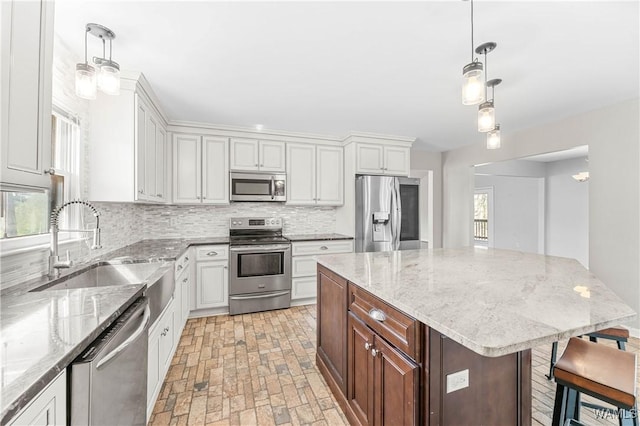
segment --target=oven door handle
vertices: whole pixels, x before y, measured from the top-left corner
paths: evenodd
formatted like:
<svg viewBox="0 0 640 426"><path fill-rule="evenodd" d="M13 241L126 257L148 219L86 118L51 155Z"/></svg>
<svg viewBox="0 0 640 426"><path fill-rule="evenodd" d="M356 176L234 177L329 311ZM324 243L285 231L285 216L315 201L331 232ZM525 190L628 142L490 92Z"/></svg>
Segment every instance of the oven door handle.
<svg viewBox="0 0 640 426"><path fill-rule="evenodd" d="M115 349L108 354L97 363L96 367L97 371L107 364L116 357L123 351L133 342L145 332L147 326L150 318L150 314L151 314L149 305L147 304L144 309L143 318L139 326L134 333ZM137 313L131 316L135 317Z"/></svg>
<svg viewBox="0 0 640 426"><path fill-rule="evenodd" d="M239 296L229 296L229 299L234 300L240 300L257 299L270 298L277 297L285 295L289 293L289 291L283 291L281 292L255 295Z"/></svg>
<svg viewBox="0 0 640 426"><path fill-rule="evenodd" d="M261 252L270 252L277 251L290 250L290 245L259 245L255 246L250 246L230 247L230 251L235 252L244 252L248 253Z"/></svg>

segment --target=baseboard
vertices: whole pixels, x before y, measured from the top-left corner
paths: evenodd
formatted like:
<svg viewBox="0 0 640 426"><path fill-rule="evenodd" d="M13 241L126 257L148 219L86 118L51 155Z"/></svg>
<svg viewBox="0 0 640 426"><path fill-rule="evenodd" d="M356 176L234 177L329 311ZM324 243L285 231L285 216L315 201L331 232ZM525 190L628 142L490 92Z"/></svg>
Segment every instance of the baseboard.
<svg viewBox="0 0 640 426"><path fill-rule="evenodd" d="M294 306L313 305L317 304L317 299L316 297L312 297L310 298L301 299L293 300L292 299L291 304L292 308Z"/></svg>

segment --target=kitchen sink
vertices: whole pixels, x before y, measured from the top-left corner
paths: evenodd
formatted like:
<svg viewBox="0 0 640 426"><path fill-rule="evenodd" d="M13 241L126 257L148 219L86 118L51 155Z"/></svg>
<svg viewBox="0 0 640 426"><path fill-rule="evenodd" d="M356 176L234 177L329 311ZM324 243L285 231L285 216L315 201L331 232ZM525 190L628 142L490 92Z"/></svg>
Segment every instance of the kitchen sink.
<svg viewBox="0 0 640 426"><path fill-rule="evenodd" d="M113 264L104 262L100 262L90 266L86 269L69 275L53 281L31 291L73 289L99 287L142 283L162 267L164 263L141 263Z"/></svg>
<svg viewBox="0 0 640 426"><path fill-rule="evenodd" d="M151 310L151 324L157 318L171 299L175 287L173 262L144 262L140 263L98 262L80 270L36 288L30 291L35 292L50 290L66 290L124 285L144 283L147 287L145 294L149 300L149 306Z"/></svg>

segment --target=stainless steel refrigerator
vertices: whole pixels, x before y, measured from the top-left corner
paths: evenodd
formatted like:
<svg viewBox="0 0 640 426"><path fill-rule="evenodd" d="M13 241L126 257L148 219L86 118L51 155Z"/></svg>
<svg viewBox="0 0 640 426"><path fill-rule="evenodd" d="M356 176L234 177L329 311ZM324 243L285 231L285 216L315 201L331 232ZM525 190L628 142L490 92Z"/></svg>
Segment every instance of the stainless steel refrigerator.
<svg viewBox="0 0 640 426"><path fill-rule="evenodd" d="M355 252L389 251L420 248L419 179L385 176L357 175L356 180L356 217Z"/></svg>

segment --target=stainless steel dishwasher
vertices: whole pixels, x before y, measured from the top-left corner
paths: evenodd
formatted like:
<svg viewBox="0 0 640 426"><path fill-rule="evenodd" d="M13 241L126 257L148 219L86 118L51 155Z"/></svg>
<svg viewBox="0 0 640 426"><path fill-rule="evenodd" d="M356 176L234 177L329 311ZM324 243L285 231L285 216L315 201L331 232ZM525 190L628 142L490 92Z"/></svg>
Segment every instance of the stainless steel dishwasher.
<svg viewBox="0 0 640 426"><path fill-rule="evenodd" d="M149 321L151 314L147 298L143 297L137 300L70 365L70 425L146 425L147 388L147 357Z"/></svg>

